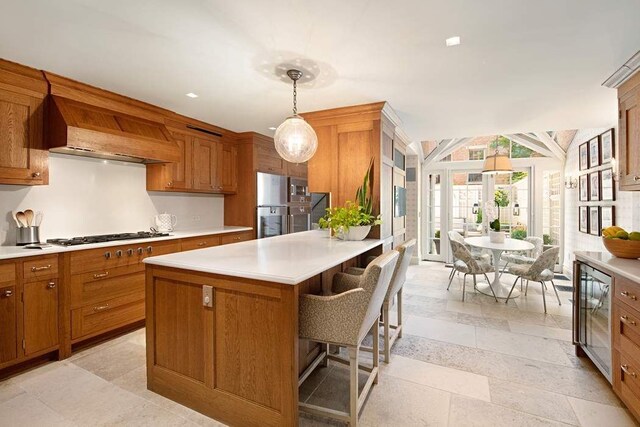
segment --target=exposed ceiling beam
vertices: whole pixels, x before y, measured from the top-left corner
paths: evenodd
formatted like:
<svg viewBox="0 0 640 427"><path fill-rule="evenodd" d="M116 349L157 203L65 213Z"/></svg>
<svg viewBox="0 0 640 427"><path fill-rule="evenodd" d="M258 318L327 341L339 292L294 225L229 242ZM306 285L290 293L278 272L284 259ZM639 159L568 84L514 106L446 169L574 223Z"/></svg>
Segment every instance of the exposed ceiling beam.
<svg viewBox="0 0 640 427"><path fill-rule="evenodd" d="M546 132L534 132L534 134L549 150L553 152L556 157L563 161L566 159L566 153L562 147Z"/></svg>
<svg viewBox="0 0 640 427"><path fill-rule="evenodd" d="M408 145L408 148L412 150L418 157L418 159L424 159L424 153L422 148L422 144L420 142L416 142L414 141Z"/></svg>
<svg viewBox="0 0 640 427"><path fill-rule="evenodd" d="M455 143L456 139L455 138L449 140L445 139L440 142L437 147L432 150L427 156L425 159L424 164L426 165L434 161L435 161L436 157L446 149L450 144Z"/></svg>
<svg viewBox="0 0 640 427"><path fill-rule="evenodd" d="M512 140L525 147L535 151L543 155L550 157L556 157L553 152L552 152L545 146L538 143L532 138L526 135L522 134L509 134L504 136Z"/></svg>

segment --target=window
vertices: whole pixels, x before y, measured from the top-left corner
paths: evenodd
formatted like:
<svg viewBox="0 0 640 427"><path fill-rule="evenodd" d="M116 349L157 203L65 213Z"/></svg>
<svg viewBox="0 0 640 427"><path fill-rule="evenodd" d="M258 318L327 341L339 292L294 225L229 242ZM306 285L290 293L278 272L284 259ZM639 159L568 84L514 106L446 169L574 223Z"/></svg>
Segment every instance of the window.
<svg viewBox="0 0 640 427"><path fill-rule="evenodd" d="M470 173L468 174L467 175L467 184L482 184L482 181L483 177L482 173Z"/></svg>
<svg viewBox="0 0 640 427"><path fill-rule="evenodd" d="M482 147L478 148L473 147L469 147L468 154L470 155L468 156L469 160L484 160L485 158L485 148Z"/></svg>
<svg viewBox="0 0 640 427"><path fill-rule="evenodd" d="M562 182L561 181L561 175L560 171L544 171L543 176L543 239L545 245L560 245L561 241L561 202L560 195Z"/></svg>

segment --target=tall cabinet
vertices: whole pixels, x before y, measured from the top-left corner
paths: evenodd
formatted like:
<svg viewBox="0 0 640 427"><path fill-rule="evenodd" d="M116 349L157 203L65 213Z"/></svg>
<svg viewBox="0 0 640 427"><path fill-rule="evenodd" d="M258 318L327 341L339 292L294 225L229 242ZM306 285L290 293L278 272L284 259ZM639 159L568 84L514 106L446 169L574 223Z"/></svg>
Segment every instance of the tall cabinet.
<svg viewBox="0 0 640 427"><path fill-rule="evenodd" d="M619 162L620 190L640 190L640 72L636 72L633 76L618 88L619 108L619 147L620 151Z"/></svg>
<svg viewBox="0 0 640 427"><path fill-rule="evenodd" d="M374 214L381 214L382 225L371 230L370 237L389 239L386 243L386 247L400 243L404 237L404 217L394 215L394 185L405 188L404 169L394 167L394 157L406 155L406 139L399 127L400 120L387 102L379 102L370 104L346 107L302 114L316 132L318 137L318 150L309 162L308 171L309 188L311 192L330 192L333 206L342 206L348 201L354 201L357 188L361 185L369 163L373 158L373 206Z"/></svg>

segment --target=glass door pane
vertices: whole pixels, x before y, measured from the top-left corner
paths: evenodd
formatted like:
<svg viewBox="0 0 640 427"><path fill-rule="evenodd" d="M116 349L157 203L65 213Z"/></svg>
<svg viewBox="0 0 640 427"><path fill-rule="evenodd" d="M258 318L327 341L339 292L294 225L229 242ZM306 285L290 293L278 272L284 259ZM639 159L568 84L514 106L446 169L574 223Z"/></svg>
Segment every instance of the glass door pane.
<svg viewBox="0 0 640 427"><path fill-rule="evenodd" d="M530 227L530 211L529 207L530 193L530 175L528 170L518 170L512 173L495 175L494 199L497 203L499 207L501 231L506 232L508 236L518 239L524 239L528 235Z"/></svg>
<svg viewBox="0 0 640 427"><path fill-rule="evenodd" d="M439 172L431 172L426 177L426 190L424 194L425 199L423 245L422 256L424 260L443 260L442 253L441 237L442 229L442 199L443 195L442 188L442 174Z"/></svg>
<svg viewBox="0 0 640 427"><path fill-rule="evenodd" d="M458 171L451 174L452 182L450 204L450 229L456 231L464 237L477 236L482 235L482 206L483 184L483 175L479 172L464 172Z"/></svg>

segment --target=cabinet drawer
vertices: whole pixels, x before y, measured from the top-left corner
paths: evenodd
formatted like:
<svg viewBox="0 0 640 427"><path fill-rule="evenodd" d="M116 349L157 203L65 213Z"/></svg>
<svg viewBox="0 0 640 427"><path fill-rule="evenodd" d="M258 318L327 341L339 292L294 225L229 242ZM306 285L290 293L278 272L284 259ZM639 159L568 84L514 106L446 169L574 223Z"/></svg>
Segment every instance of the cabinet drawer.
<svg viewBox="0 0 640 427"><path fill-rule="evenodd" d="M634 310L630 309L625 305L616 302L616 308L613 313L614 318L612 320L614 323L614 341L620 340L618 345L623 346L623 340L625 346L632 345L637 354L631 355L640 361L640 314Z"/></svg>
<svg viewBox="0 0 640 427"><path fill-rule="evenodd" d="M220 244L220 237L217 235L210 235L204 236L182 239L181 244L182 251L185 251L199 249L216 246Z"/></svg>
<svg viewBox="0 0 640 427"><path fill-rule="evenodd" d="M0 283L14 282L16 278L16 263L8 263L6 264L0 264Z"/></svg>
<svg viewBox="0 0 640 427"><path fill-rule="evenodd" d="M97 304L102 301L131 294L143 294L145 281L144 265L141 263L135 265L105 270L104 271L84 273L71 276L71 309L84 306L91 304Z"/></svg>
<svg viewBox="0 0 640 427"><path fill-rule="evenodd" d="M246 232L236 233L230 234L226 234L221 236L221 244L227 244L234 243L251 240L253 239L253 231L248 231Z"/></svg>
<svg viewBox="0 0 640 427"><path fill-rule="evenodd" d="M619 365L614 368L619 369L620 381L622 385L626 385L629 389L636 397L640 396L640 366L635 360L630 358L623 353L620 353L619 358Z"/></svg>
<svg viewBox="0 0 640 427"><path fill-rule="evenodd" d="M39 281L51 278L56 278L58 275L58 255L51 255L34 260L24 261L23 267L24 281L27 282Z"/></svg>
<svg viewBox="0 0 640 427"><path fill-rule="evenodd" d="M640 310L640 285L637 284L625 278L619 277L621 276L616 276L615 281L615 296L617 300L631 307L636 310Z"/></svg>
<svg viewBox="0 0 640 427"><path fill-rule="evenodd" d="M138 264L146 257L166 254L180 251L180 243L175 239L174 241L162 243L156 242L148 242L135 244L114 246L97 249L85 250L74 252L70 255L70 274L76 274L87 272L100 272L115 268Z"/></svg>
<svg viewBox="0 0 640 427"><path fill-rule="evenodd" d="M72 340L100 334L135 322L144 319L145 315L145 310L144 293L139 293L104 301L99 303L72 310L71 315Z"/></svg>

